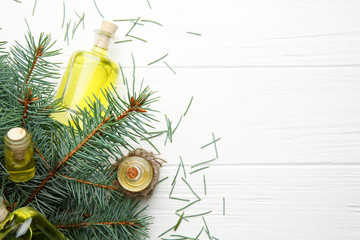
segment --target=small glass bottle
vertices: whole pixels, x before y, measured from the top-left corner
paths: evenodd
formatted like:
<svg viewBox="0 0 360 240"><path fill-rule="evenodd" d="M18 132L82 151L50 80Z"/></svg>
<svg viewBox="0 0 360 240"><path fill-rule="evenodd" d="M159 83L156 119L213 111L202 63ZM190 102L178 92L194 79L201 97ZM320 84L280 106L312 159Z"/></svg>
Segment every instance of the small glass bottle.
<svg viewBox="0 0 360 240"><path fill-rule="evenodd" d="M3 198L0 196L0 239L7 240L66 240L65 236L40 213L32 207L23 207L18 209L14 211L9 214L3 202Z"/></svg>
<svg viewBox="0 0 360 240"><path fill-rule="evenodd" d="M148 161L141 157L137 156L130 156L121 161L118 168L117 177L120 184L124 189L130 192L137 192L141 191L145 189L149 186L152 181L153 177L153 169L151 165Z"/></svg>
<svg viewBox="0 0 360 240"><path fill-rule="evenodd" d="M64 112L54 114L51 116L63 124L68 125L68 120L71 120L71 115L79 109L85 109L89 102L94 101L95 97L98 98L103 106L107 107L108 103L102 92L108 89L111 90L112 85L115 87L120 72L117 64L108 57L108 49L110 40L118 28L113 22L103 21L101 28L97 33L97 37L94 46L91 51L80 50L73 53L65 71L55 98L56 99L62 98L62 105L66 111Z"/></svg>
<svg viewBox="0 0 360 240"><path fill-rule="evenodd" d="M10 180L17 182L25 182L33 178L35 174L35 162L33 154L33 146L31 142L31 134L25 129L20 127L16 127L9 130L4 138L4 143L5 167L9 175Z"/></svg>

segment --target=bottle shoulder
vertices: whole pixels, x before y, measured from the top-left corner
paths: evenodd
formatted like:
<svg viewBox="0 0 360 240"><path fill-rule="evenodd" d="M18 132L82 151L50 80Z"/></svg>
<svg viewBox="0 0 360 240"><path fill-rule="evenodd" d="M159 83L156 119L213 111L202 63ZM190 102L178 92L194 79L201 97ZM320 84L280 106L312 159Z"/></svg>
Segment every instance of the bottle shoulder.
<svg viewBox="0 0 360 240"><path fill-rule="evenodd" d="M72 54L70 58L70 62L83 62L86 60L92 62L102 62L103 64L110 65L114 68L119 70L119 66L107 55L96 51L81 50L77 50Z"/></svg>

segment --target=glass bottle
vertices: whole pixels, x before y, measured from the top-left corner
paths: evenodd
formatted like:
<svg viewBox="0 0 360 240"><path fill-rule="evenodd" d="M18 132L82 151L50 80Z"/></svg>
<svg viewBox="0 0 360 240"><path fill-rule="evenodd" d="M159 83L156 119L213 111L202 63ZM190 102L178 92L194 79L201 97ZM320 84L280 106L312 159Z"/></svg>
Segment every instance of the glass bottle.
<svg viewBox="0 0 360 240"><path fill-rule="evenodd" d="M25 182L33 178L35 174L35 162L33 154L33 146L31 142L31 134L25 129L20 127L16 127L9 130L4 138L5 145L4 143L5 167L11 180L15 182Z"/></svg>
<svg viewBox="0 0 360 240"><path fill-rule="evenodd" d="M18 209L14 211L9 214L3 202L3 198L0 196L0 239L7 240L66 240L65 236L40 213L32 207L23 207Z"/></svg>
<svg viewBox="0 0 360 240"><path fill-rule="evenodd" d="M113 36L117 29L117 27L113 22L103 21L101 28L97 33L97 37L94 46L91 51L80 50L73 53L68 64L56 95L54 99L62 98L62 105L67 111L60 113L56 113L52 115L55 119L68 126L68 120L71 120L71 115L79 109L85 109L88 104L87 101L94 101L95 97L98 98L103 106L107 107L108 103L103 95L101 90L111 89L112 84L115 87L120 71L118 65L108 57L108 48L110 40Z"/></svg>
<svg viewBox="0 0 360 240"><path fill-rule="evenodd" d="M153 169L151 165L148 161L141 157L136 156L132 156L126 158L120 162L119 167L117 174L117 178L121 186L126 190L133 192L138 192L143 190L147 188L150 184L153 178Z"/></svg>

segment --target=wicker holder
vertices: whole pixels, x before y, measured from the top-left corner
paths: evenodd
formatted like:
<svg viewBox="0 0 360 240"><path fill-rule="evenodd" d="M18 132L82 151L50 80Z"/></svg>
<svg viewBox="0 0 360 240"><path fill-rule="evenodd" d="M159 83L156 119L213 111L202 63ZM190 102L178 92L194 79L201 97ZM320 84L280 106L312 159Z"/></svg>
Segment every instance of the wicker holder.
<svg viewBox="0 0 360 240"><path fill-rule="evenodd" d="M153 169L153 178L151 182L148 187L147 186L144 190L137 192L133 192L126 190L122 188L117 179L117 178L114 180L113 185L118 187L121 192L132 198L147 198L151 196L156 185L158 181L160 173L160 168L162 167L163 163L167 162L163 159L157 157L158 155L151 152L145 150L141 148L138 148L134 150L128 153L128 154L124 159L128 157L135 156L141 157L149 162ZM113 164L114 173L117 172L119 165L120 162L124 160L122 159L124 158L120 159L119 163Z"/></svg>

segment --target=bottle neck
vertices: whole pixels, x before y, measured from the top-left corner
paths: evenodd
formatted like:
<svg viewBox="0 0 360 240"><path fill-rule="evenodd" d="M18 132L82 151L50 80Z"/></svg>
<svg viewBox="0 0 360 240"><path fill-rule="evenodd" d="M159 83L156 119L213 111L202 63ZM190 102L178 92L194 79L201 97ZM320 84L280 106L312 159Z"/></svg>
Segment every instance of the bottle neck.
<svg viewBox="0 0 360 240"><path fill-rule="evenodd" d="M2 197L0 197L0 223L4 221L8 214L8 210L6 208L5 204L2 202L4 201Z"/></svg>
<svg viewBox="0 0 360 240"><path fill-rule="evenodd" d="M102 50L102 51L106 51L106 55L109 48L109 45L111 38L112 37L104 32L101 31L97 33L96 42L95 40L94 48L98 48Z"/></svg>
<svg viewBox="0 0 360 240"><path fill-rule="evenodd" d="M108 50L106 49L104 49L96 45L94 45L92 49L92 51L106 56L108 55Z"/></svg>

